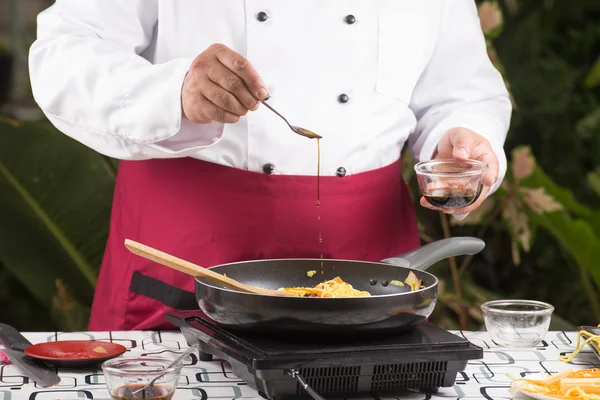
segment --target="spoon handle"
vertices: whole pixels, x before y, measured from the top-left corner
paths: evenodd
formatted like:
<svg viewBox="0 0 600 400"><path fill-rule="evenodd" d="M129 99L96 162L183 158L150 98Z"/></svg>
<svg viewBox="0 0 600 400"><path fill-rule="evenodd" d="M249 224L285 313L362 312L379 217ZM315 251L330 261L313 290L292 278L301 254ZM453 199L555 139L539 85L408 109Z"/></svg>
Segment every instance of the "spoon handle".
<svg viewBox="0 0 600 400"><path fill-rule="evenodd" d="M246 292L268 295L287 296L287 292L265 289L247 285L225 276L187 261L134 241L126 238L125 243L125 247L133 253L137 255L195 277L200 277L230 289Z"/></svg>
<svg viewBox="0 0 600 400"><path fill-rule="evenodd" d="M178 357L166 368L167 370L174 367L180 363L186 357L193 352L199 348L199 344L195 344L190 346L187 350ZM149 388L154 386L155 382L166 374L168 372L163 372L165 373L160 374L154 378L145 386L139 389L132 393L131 398L135 398L135 394L141 393Z"/></svg>
<svg viewBox="0 0 600 400"><path fill-rule="evenodd" d="M271 106L265 101L264 100L260 100L260 102L268 108L285 121L288 126L293 130L294 130L294 127L289 123L285 117L284 117Z"/></svg>
<svg viewBox="0 0 600 400"><path fill-rule="evenodd" d="M199 348L199 344L194 344L191 346L183 353L176 359L170 364L168 368L171 368L179 364L186 357Z"/></svg>

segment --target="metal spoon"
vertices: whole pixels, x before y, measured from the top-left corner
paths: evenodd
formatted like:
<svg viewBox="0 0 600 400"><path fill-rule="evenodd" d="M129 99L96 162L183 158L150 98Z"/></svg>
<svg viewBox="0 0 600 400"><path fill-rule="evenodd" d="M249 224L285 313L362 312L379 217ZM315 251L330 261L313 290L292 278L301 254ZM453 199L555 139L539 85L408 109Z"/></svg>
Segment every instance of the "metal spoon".
<svg viewBox="0 0 600 400"><path fill-rule="evenodd" d="M291 130L299 135L312 139L320 139L323 138L319 135L307 129L296 126L291 125L287 120L285 117L284 117L272 107L263 100L260 100L262 104L263 104L272 111L285 121L288 126L289 126Z"/></svg>
<svg viewBox="0 0 600 400"><path fill-rule="evenodd" d="M154 385L156 381L168 372L164 372L153 379L149 383L149 384L131 393L131 398L151 398L156 396L153 390ZM189 348L180 356L171 363L166 369L167 370L177 365L186 357L194 351L198 349L198 344L194 344ZM141 394L141 396L137 397L138 394Z"/></svg>

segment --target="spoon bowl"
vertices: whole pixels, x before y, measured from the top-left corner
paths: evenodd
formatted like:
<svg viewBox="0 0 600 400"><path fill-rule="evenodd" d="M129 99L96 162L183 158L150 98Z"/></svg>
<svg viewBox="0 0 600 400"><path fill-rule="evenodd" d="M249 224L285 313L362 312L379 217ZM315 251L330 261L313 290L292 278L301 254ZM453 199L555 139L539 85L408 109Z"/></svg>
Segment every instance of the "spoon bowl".
<svg viewBox="0 0 600 400"><path fill-rule="evenodd" d="M321 139L321 136L307 129L300 127L291 125L285 117L284 117L265 101L264 100L260 100L263 105L264 105L285 121L292 131L301 136L311 139Z"/></svg>

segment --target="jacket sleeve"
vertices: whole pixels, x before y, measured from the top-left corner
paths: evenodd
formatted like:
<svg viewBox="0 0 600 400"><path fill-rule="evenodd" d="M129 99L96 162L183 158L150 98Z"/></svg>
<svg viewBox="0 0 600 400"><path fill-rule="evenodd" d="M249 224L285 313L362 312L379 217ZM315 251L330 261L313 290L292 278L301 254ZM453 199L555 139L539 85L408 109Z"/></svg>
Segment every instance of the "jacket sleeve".
<svg viewBox="0 0 600 400"><path fill-rule="evenodd" d="M410 106L417 118L417 128L408 140L414 159L421 161L430 159L434 153L441 138L450 128L465 127L483 136L488 139L499 161L499 177L487 195L494 193L500 185L506 173L507 163L503 147L510 122L512 108L509 96L501 75L493 65L489 59L474 0L444 0L444 7L441 17L437 41L432 56L413 93Z"/></svg>
<svg viewBox="0 0 600 400"><path fill-rule="evenodd" d="M102 154L121 159L137 159L183 157L215 143L222 136L222 124L197 125L182 119L181 102L181 86L193 58L182 58L159 64L153 64L140 55L149 48L157 21L157 0L57 0L54 5L39 14L37 38L30 49L29 58L30 76L34 98L48 119L65 134ZM186 125L186 143L190 144L189 135L196 137L192 145L182 149L176 135Z"/></svg>

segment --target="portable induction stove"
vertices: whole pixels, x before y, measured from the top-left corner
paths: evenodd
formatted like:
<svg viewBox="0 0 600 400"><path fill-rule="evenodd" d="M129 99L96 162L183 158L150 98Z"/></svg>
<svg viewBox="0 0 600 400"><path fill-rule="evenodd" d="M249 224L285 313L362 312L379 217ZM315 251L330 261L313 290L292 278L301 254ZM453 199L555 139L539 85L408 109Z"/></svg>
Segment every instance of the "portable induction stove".
<svg viewBox="0 0 600 400"><path fill-rule="evenodd" d="M408 331L384 337L355 339L316 336L310 337L284 337L272 338L225 330L197 311L168 313L166 319L179 328L189 344L199 343L200 349L200 360L209 362L213 356L228 362L236 376L256 388L263 397L271 399L306 398L311 388L321 395L331 397L349 397L368 394L398 394L410 388L433 394L440 388L453 385L459 372L464 370L469 360L482 358L483 350L465 339L426 322L420 324Z"/></svg>

